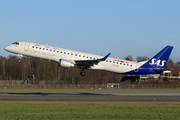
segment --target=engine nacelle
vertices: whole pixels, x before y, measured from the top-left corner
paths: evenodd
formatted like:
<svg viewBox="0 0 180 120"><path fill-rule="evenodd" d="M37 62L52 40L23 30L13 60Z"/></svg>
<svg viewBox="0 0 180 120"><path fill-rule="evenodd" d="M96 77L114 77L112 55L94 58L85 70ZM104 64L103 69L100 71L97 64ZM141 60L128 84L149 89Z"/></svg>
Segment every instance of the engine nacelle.
<svg viewBox="0 0 180 120"><path fill-rule="evenodd" d="M59 66L70 68L70 67L74 67L74 64L73 64L69 61L61 59L59 61Z"/></svg>

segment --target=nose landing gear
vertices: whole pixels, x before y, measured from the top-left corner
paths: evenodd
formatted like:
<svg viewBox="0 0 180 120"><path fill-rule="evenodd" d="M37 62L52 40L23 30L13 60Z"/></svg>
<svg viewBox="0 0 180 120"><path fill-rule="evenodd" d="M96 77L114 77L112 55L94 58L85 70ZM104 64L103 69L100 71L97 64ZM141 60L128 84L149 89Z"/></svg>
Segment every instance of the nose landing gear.
<svg viewBox="0 0 180 120"><path fill-rule="evenodd" d="M18 54L19 58L19 64L21 62L22 56L23 55Z"/></svg>

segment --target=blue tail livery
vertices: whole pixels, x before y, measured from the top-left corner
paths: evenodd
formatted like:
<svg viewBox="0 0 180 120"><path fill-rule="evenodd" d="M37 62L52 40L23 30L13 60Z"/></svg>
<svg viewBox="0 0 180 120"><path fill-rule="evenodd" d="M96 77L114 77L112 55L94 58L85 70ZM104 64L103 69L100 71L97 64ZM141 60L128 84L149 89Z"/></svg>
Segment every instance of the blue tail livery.
<svg viewBox="0 0 180 120"><path fill-rule="evenodd" d="M143 64L139 67L132 71L125 73L128 74L156 74L163 70L168 60L173 48L173 46L167 46L163 49L148 61L144 64Z"/></svg>

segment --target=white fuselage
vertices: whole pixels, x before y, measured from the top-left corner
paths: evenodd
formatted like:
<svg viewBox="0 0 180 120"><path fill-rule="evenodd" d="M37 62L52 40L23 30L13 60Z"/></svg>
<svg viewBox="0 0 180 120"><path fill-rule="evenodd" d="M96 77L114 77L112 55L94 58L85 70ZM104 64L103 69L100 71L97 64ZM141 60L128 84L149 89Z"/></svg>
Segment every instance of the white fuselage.
<svg viewBox="0 0 180 120"><path fill-rule="evenodd" d="M4 48L6 50L10 52L15 53L21 55L29 56L39 58L50 60L58 62L61 59L69 61L73 64L75 64L75 61L78 60L96 60L102 58L103 56L92 54L76 51L73 50L60 48L46 45L29 42L24 41L20 41L19 44L20 45L14 44L12 44ZM139 67L143 65L143 63L131 62L132 61L123 60L109 57L104 61L102 61L97 64L93 64L90 68L87 69L101 70L104 70L113 72L118 73L125 73L132 70L136 71Z"/></svg>

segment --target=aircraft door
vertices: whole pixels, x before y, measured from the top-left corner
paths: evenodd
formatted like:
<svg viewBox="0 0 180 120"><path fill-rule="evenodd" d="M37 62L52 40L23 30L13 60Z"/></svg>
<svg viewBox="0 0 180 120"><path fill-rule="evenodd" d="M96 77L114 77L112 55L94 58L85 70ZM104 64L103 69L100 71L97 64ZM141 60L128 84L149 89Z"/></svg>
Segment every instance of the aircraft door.
<svg viewBox="0 0 180 120"><path fill-rule="evenodd" d="M26 42L24 48L26 52L27 50L28 52L29 48L30 43L28 42Z"/></svg>
<svg viewBox="0 0 180 120"><path fill-rule="evenodd" d="M135 67L134 72L138 72L139 67L138 66L136 63Z"/></svg>

